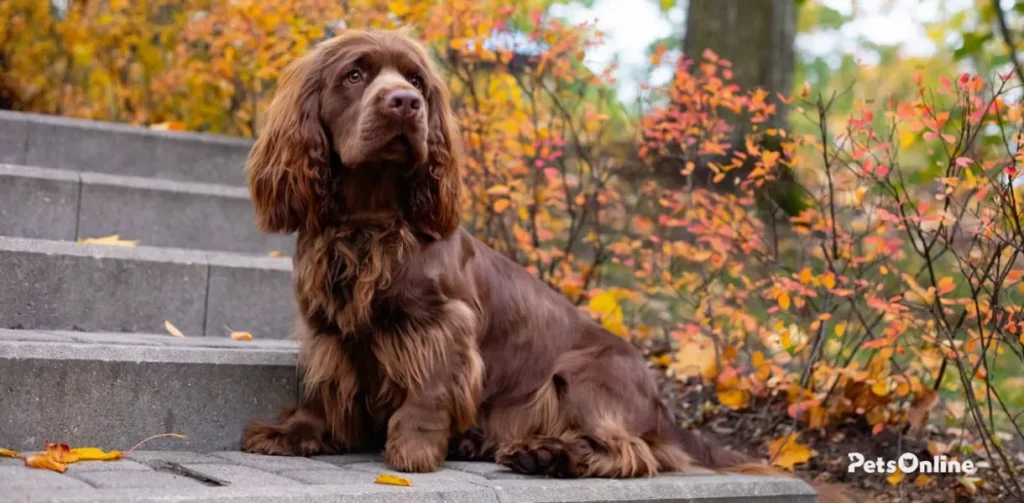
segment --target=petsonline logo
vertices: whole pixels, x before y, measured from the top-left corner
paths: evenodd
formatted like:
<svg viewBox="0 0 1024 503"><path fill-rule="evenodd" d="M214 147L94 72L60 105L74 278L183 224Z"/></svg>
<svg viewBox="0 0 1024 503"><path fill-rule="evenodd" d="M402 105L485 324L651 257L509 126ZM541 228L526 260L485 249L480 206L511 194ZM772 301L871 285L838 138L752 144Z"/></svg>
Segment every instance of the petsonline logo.
<svg viewBox="0 0 1024 503"><path fill-rule="evenodd" d="M860 470L866 473L893 474L899 469L902 473L943 474L963 474L974 475L978 470L973 461L969 460L960 461L951 460L944 455L934 457L930 459L920 460L914 453L904 453L896 460L885 460L879 457L874 460L868 460L862 453L848 453L850 464L848 468L848 473L854 473Z"/></svg>

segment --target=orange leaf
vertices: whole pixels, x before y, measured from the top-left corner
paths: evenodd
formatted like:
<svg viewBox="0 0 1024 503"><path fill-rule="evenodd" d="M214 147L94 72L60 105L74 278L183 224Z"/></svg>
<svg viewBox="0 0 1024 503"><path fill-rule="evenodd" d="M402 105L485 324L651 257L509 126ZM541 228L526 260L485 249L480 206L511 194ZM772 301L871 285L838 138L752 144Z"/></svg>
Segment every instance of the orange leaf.
<svg viewBox="0 0 1024 503"><path fill-rule="evenodd" d="M497 213L501 213L509 207L510 203L509 199L498 199L498 200L494 202L493 206L493 210Z"/></svg>
<svg viewBox="0 0 1024 503"><path fill-rule="evenodd" d="M916 477L914 481L915 486L920 487L924 487L930 484L934 480L933 477L927 475L921 474Z"/></svg>
<svg viewBox="0 0 1024 503"><path fill-rule="evenodd" d="M177 121L168 121L163 123L153 124L149 127L154 130L171 131L187 131L187 126L183 122Z"/></svg>
<svg viewBox="0 0 1024 503"><path fill-rule="evenodd" d="M268 257L275 258L280 258L284 257L284 253L282 251L278 250L273 250L268 253Z"/></svg>
<svg viewBox="0 0 1024 503"><path fill-rule="evenodd" d="M20 457L20 453L17 452L12 450L1 448L0 449L0 457Z"/></svg>
<svg viewBox="0 0 1024 503"><path fill-rule="evenodd" d="M66 464L57 461L44 453L40 453L27 457L25 460L25 466L42 469L48 469L62 473L67 469Z"/></svg>
<svg viewBox="0 0 1024 503"><path fill-rule="evenodd" d="M69 448L67 444L46 443L46 448L45 455L55 461L61 463L72 463L78 461L77 455Z"/></svg>
<svg viewBox="0 0 1024 503"><path fill-rule="evenodd" d="M388 474L381 474L376 477L374 483L378 484L410 487L412 485L411 481L405 478L394 475Z"/></svg>
<svg viewBox="0 0 1024 503"><path fill-rule="evenodd" d="M905 477L905 473L898 469L897 470L886 478L886 479L890 485L897 485L902 482Z"/></svg>
<svg viewBox="0 0 1024 503"><path fill-rule="evenodd" d="M927 388L917 393L907 414L907 421L912 428L918 429L922 427L927 420L930 412L938 403L939 398L936 392Z"/></svg>
<svg viewBox="0 0 1024 503"><path fill-rule="evenodd" d="M233 331L229 334L231 339L237 341L249 341L253 340L253 336L249 332L239 331Z"/></svg>

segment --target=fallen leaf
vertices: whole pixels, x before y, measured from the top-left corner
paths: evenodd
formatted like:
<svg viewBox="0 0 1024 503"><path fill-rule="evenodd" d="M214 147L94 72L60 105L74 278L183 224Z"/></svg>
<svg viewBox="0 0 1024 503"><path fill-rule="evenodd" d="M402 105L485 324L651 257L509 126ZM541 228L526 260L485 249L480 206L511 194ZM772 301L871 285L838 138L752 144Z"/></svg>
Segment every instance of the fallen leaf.
<svg viewBox="0 0 1024 503"><path fill-rule="evenodd" d="M16 451L11 450L2 448L0 448L0 457L20 457L20 453Z"/></svg>
<svg viewBox="0 0 1024 503"><path fill-rule="evenodd" d="M229 334L231 339L237 341L252 341L253 337L250 332L240 331L233 331Z"/></svg>
<svg viewBox="0 0 1024 503"><path fill-rule="evenodd" d="M112 246L133 247L137 246L139 242L138 240L121 240L118 234L113 234L113 235L95 238L80 238L76 241L81 244L92 244Z"/></svg>
<svg viewBox="0 0 1024 503"><path fill-rule="evenodd" d="M156 130L167 131L186 131L187 129L186 124L180 121L168 121L164 122L150 125L150 129Z"/></svg>
<svg viewBox="0 0 1024 503"><path fill-rule="evenodd" d="M183 338L185 337L183 333L175 326L168 320L164 319L164 327L167 332L174 337Z"/></svg>
<svg viewBox="0 0 1024 503"><path fill-rule="evenodd" d="M67 444L46 443L46 450L43 454L57 462L62 463L72 463L78 461L77 455L71 450Z"/></svg>
<svg viewBox="0 0 1024 503"><path fill-rule="evenodd" d="M886 479L890 485L897 485L905 479L905 473L898 469L894 473L890 474Z"/></svg>
<svg viewBox="0 0 1024 503"><path fill-rule="evenodd" d="M93 447L87 447L83 448L76 448L70 449L71 454L77 458L77 461L99 461L116 460L123 457L122 453L118 450L104 451L101 449Z"/></svg>
<svg viewBox="0 0 1024 503"><path fill-rule="evenodd" d="M934 480L933 477L923 474L916 476L914 482L915 486L920 487L924 487L930 484Z"/></svg>
<svg viewBox="0 0 1024 503"><path fill-rule="evenodd" d="M734 410L740 410L745 408L749 405L750 399L750 395L749 391L733 388L731 389L717 390L718 402Z"/></svg>
<svg viewBox="0 0 1024 503"><path fill-rule="evenodd" d="M42 469L48 469L62 473L67 469L66 464L56 461L45 453L40 453L27 457L25 460L25 466Z"/></svg>
<svg viewBox="0 0 1024 503"><path fill-rule="evenodd" d="M957 481L962 488L970 495L976 495L978 486L983 482L981 478L965 475L958 478L957 477Z"/></svg>
<svg viewBox="0 0 1024 503"><path fill-rule="evenodd" d="M769 455L772 459L772 464L775 466L789 469L793 469L794 465L806 462L816 454L808 446L797 443L798 435L792 434L790 435L784 435L768 443Z"/></svg>
<svg viewBox="0 0 1024 503"><path fill-rule="evenodd" d="M278 250L273 250L268 253L269 257L274 258L281 258L285 255L282 251Z"/></svg>
<svg viewBox="0 0 1024 503"><path fill-rule="evenodd" d="M939 398L936 392L931 389L926 388L916 394L911 406L907 414L907 422L913 429L920 429L927 420L930 412L938 403Z"/></svg>
<svg viewBox="0 0 1024 503"><path fill-rule="evenodd" d="M410 487L413 484L408 479L394 475L388 474L379 474L373 482L377 484L390 485Z"/></svg>

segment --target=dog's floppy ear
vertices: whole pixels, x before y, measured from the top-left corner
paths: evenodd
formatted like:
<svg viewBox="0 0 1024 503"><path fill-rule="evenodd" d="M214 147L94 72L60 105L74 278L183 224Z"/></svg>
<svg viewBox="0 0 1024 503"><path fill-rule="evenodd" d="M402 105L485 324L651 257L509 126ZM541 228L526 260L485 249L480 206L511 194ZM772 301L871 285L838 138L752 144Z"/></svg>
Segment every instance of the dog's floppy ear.
<svg viewBox="0 0 1024 503"><path fill-rule="evenodd" d="M259 228L265 232L289 232L316 227L318 220L317 215L323 190L321 181L329 166L330 149L328 139L320 121L321 67L321 51L315 50L288 66L280 77L278 89L265 116L264 126L248 157L246 172Z"/></svg>
<svg viewBox="0 0 1024 503"><path fill-rule="evenodd" d="M457 120L451 110L449 92L435 68L430 64L426 80L429 87L427 92L428 124L428 165L415 170L409 179L408 215L411 222L419 231L438 239L445 238L459 227L461 208L461 187L460 172L461 152ZM423 55L426 61L430 61L424 50Z"/></svg>

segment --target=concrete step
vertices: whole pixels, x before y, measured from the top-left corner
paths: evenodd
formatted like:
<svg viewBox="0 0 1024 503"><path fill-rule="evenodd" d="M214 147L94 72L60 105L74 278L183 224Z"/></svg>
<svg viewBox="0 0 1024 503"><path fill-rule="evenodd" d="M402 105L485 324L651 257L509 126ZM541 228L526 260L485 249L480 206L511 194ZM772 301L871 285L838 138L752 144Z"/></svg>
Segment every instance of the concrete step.
<svg viewBox="0 0 1024 503"><path fill-rule="evenodd" d="M235 330L250 331L257 339L280 339L288 336L296 316L291 284L291 259L259 257L233 253L139 246L133 248L20 238L0 237L0 328L96 331L139 333L163 332L163 320L171 320L185 335L226 337L225 325Z"/></svg>
<svg viewBox="0 0 1024 503"><path fill-rule="evenodd" d="M5 111L0 111L0 162L72 170L240 186L244 185L243 169L245 159L251 146L251 141L223 136L196 133L160 131L129 125Z"/></svg>
<svg viewBox="0 0 1024 503"><path fill-rule="evenodd" d="M254 213L245 188L224 185L185 182L13 165L0 164L0 235L73 241L77 239L118 234L124 239L137 240L145 245L246 252L264 255L275 250L289 255L294 248L294 237L261 234L254 223Z"/></svg>
<svg viewBox="0 0 1024 503"><path fill-rule="evenodd" d="M272 418L280 407L293 404L298 392L296 370L297 344L290 340L234 341L230 339L197 337L177 338L167 335L116 334L0 329L0 434L0 446L17 450L38 450L48 441L123 450L150 436L163 433L186 434L187 440L155 439L146 449L195 450L236 450L244 423L255 417Z"/></svg>
<svg viewBox="0 0 1024 503"><path fill-rule="evenodd" d="M353 502L376 503L446 502L458 503L577 502L743 503L813 503L819 500L811 488L799 480L790 478L711 474L706 472L666 474L651 478L622 480L584 479L557 479L523 476L491 463L448 462L438 472L418 474L398 474L412 482L408 487L373 484L376 477L383 473L394 474L376 453L305 458L260 456L236 452L190 453L192 452L136 452L119 461L73 463L64 474L24 467L19 460L0 458L0 492L7 501L100 502L194 501L205 502Z"/></svg>

